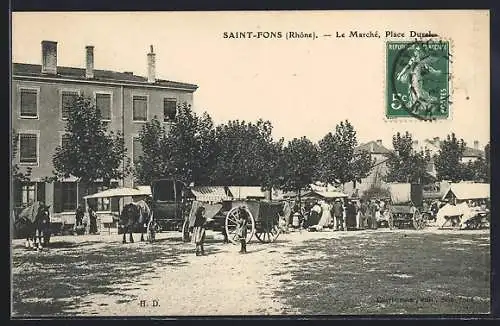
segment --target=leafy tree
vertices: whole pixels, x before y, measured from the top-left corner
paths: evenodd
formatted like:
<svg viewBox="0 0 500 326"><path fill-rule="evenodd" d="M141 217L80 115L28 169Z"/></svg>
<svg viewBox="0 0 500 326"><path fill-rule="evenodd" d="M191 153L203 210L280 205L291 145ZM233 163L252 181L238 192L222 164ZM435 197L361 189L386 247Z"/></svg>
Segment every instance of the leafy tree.
<svg viewBox="0 0 500 326"><path fill-rule="evenodd" d="M297 191L300 198L300 190L305 188L312 183L314 178L318 161L318 148L310 140L305 137L292 139L283 150L281 180L280 188L286 191Z"/></svg>
<svg viewBox="0 0 500 326"><path fill-rule="evenodd" d="M268 189L277 181L279 172L280 152L282 148L282 140L275 142L272 138L272 126L270 122L259 119L256 123L234 120L217 126L215 133L215 158L211 180L211 184L228 185L260 185Z"/></svg>
<svg viewBox="0 0 500 326"><path fill-rule="evenodd" d="M320 154L318 168L318 176L321 181L332 184L344 184L351 181L358 182L369 175L371 169L374 163L371 159L370 154L365 151L356 154L354 148L358 145L355 129L348 120L346 120L337 125L334 134L328 133L324 138L319 141L319 148Z"/></svg>
<svg viewBox="0 0 500 326"><path fill-rule="evenodd" d="M392 142L394 151L388 154L388 162L387 160L388 171L386 178L386 182L399 182L404 183L408 182L413 183L425 183L428 181L429 177L426 171L430 158L429 152L420 151L420 152L415 151L412 146L413 142L412 137L407 131L404 135L398 132L393 138Z"/></svg>
<svg viewBox="0 0 500 326"><path fill-rule="evenodd" d="M463 139L458 140L453 132L451 135L447 135L447 137L442 143L441 141L439 152L435 156L434 160L437 173L439 180L448 180L453 182L457 182L468 178L465 172L466 168L462 162L463 155L466 145Z"/></svg>
<svg viewBox="0 0 500 326"><path fill-rule="evenodd" d="M215 130L211 117L205 112L202 116L198 116L187 103L179 104L175 122L171 125L168 131L156 117L151 121L145 124L140 132L139 137L143 151L135 164L135 177L140 183L149 184L152 180L162 177L171 177L186 183L206 184L210 182L210 173L214 160L214 140Z"/></svg>
<svg viewBox="0 0 500 326"><path fill-rule="evenodd" d="M105 185L109 186L112 179L123 179L129 172L129 159L125 159L126 155L126 149L123 136L120 132L116 133L108 130L107 123L101 120L101 114L95 107L90 99L80 95L72 105L68 105L68 120L65 129L65 140L62 145L57 147L53 156L54 173L57 178L62 178L74 176L84 185L89 185L101 178Z"/></svg>

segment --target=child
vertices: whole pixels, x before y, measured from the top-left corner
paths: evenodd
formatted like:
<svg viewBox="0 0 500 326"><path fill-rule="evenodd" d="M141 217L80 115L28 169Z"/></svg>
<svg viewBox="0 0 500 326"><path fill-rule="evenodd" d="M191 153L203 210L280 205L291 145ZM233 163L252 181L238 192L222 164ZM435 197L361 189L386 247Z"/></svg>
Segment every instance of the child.
<svg viewBox="0 0 500 326"><path fill-rule="evenodd" d="M241 244L241 248L239 252L239 253L243 254L247 253L246 248L247 227L248 221L248 214L245 208L246 207L239 207L238 211L237 230L237 235L239 238Z"/></svg>

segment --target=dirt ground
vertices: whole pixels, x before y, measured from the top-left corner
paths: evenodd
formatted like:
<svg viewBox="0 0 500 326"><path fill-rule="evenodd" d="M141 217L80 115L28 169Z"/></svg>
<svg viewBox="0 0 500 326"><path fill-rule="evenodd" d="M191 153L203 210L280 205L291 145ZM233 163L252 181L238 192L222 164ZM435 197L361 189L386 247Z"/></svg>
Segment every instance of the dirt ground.
<svg viewBox="0 0 500 326"><path fill-rule="evenodd" d="M489 275L490 265L489 230L469 231L428 229L422 231L385 229L344 232L294 232L281 235L274 244L261 244L254 239L248 246L248 254L240 255L238 246L222 243L221 234L209 232L206 246L207 256L195 257L193 244L181 242L179 231L159 233L154 244L139 241L140 235L134 233L135 243L121 244L121 235L56 236L52 238L50 247L39 253L25 249L23 240L14 240L12 246L12 316L167 316L190 315L267 315L406 313L485 313L489 311ZM420 299L417 304L408 300Z"/></svg>

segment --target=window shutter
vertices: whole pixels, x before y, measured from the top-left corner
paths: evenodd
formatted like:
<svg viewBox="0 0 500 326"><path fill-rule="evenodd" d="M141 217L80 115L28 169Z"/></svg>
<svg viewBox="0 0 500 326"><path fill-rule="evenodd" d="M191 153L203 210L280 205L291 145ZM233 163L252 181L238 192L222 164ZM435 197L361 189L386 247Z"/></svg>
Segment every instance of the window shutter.
<svg viewBox="0 0 500 326"><path fill-rule="evenodd" d="M119 212L119 198L112 197L111 199L110 197L111 205L111 211L115 212Z"/></svg>
<svg viewBox="0 0 500 326"><path fill-rule="evenodd" d="M111 95L109 94L96 94L96 108L100 111L101 115L101 118L105 120L110 120L111 100Z"/></svg>
<svg viewBox="0 0 500 326"><path fill-rule="evenodd" d="M45 202L45 183L43 182L38 182L37 185L37 191L36 200L39 201L46 203Z"/></svg>
<svg viewBox="0 0 500 326"><path fill-rule="evenodd" d="M176 99L166 98L164 100L164 121L171 121L175 119L177 108L177 103Z"/></svg>
<svg viewBox="0 0 500 326"><path fill-rule="evenodd" d="M147 119L147 97L145 96L134 96L133 99L133 120L138 121L146 121Z"/></svg>
<svg viewBox="0 0 500 326"><path fill-rule="evenodd" d="M53 203L54 213L61 213L62 211L62 184L59 182L54 182L54 199Z"/></svg>
<svg viewBox="0 0 500 326"><path fill-rule="evenodd" d="M21 90L21 116L32 117L36 117L37 115L37 92L36 90L32 90L24 89L26 90Z"/></svg>

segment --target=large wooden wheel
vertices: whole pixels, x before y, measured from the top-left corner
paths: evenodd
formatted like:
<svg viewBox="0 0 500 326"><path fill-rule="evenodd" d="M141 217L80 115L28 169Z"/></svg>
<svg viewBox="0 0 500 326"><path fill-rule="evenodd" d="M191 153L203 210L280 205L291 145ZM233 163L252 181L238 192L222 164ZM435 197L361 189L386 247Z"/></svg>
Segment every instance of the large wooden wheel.
<svg viewBox="0 0 500 326"><path fill-rule="evenodd" d="M425 221L422 215L417 208L415 210L412 217L413 226L416 230L420 230L424 228L425 224Z"/></svg>
<svg viewBox="0 0 500 326"><path fill-rule="evenodd" d="M237 233L237 221L239 218L239 214L238 210L240 206L235 206L226 214L225 225L225 230L229 241L234 244L240 244L239 239ZM244 206L244 210L245 209L250 219L249 223L247 223L247 230L246 243L250 242L255 232L255 220L253 216L248 207Z"/></svg>
<svg viewBox="0 0 500 326"><path fill-rule="evenodd" d="M281 228L279 227L279 223L273 223L276 222L272 219L267 220L261 224L259 229L255 231L255 235L258 240L262 243L269 243L273 242L277 239L281 232Z"/></svg>

